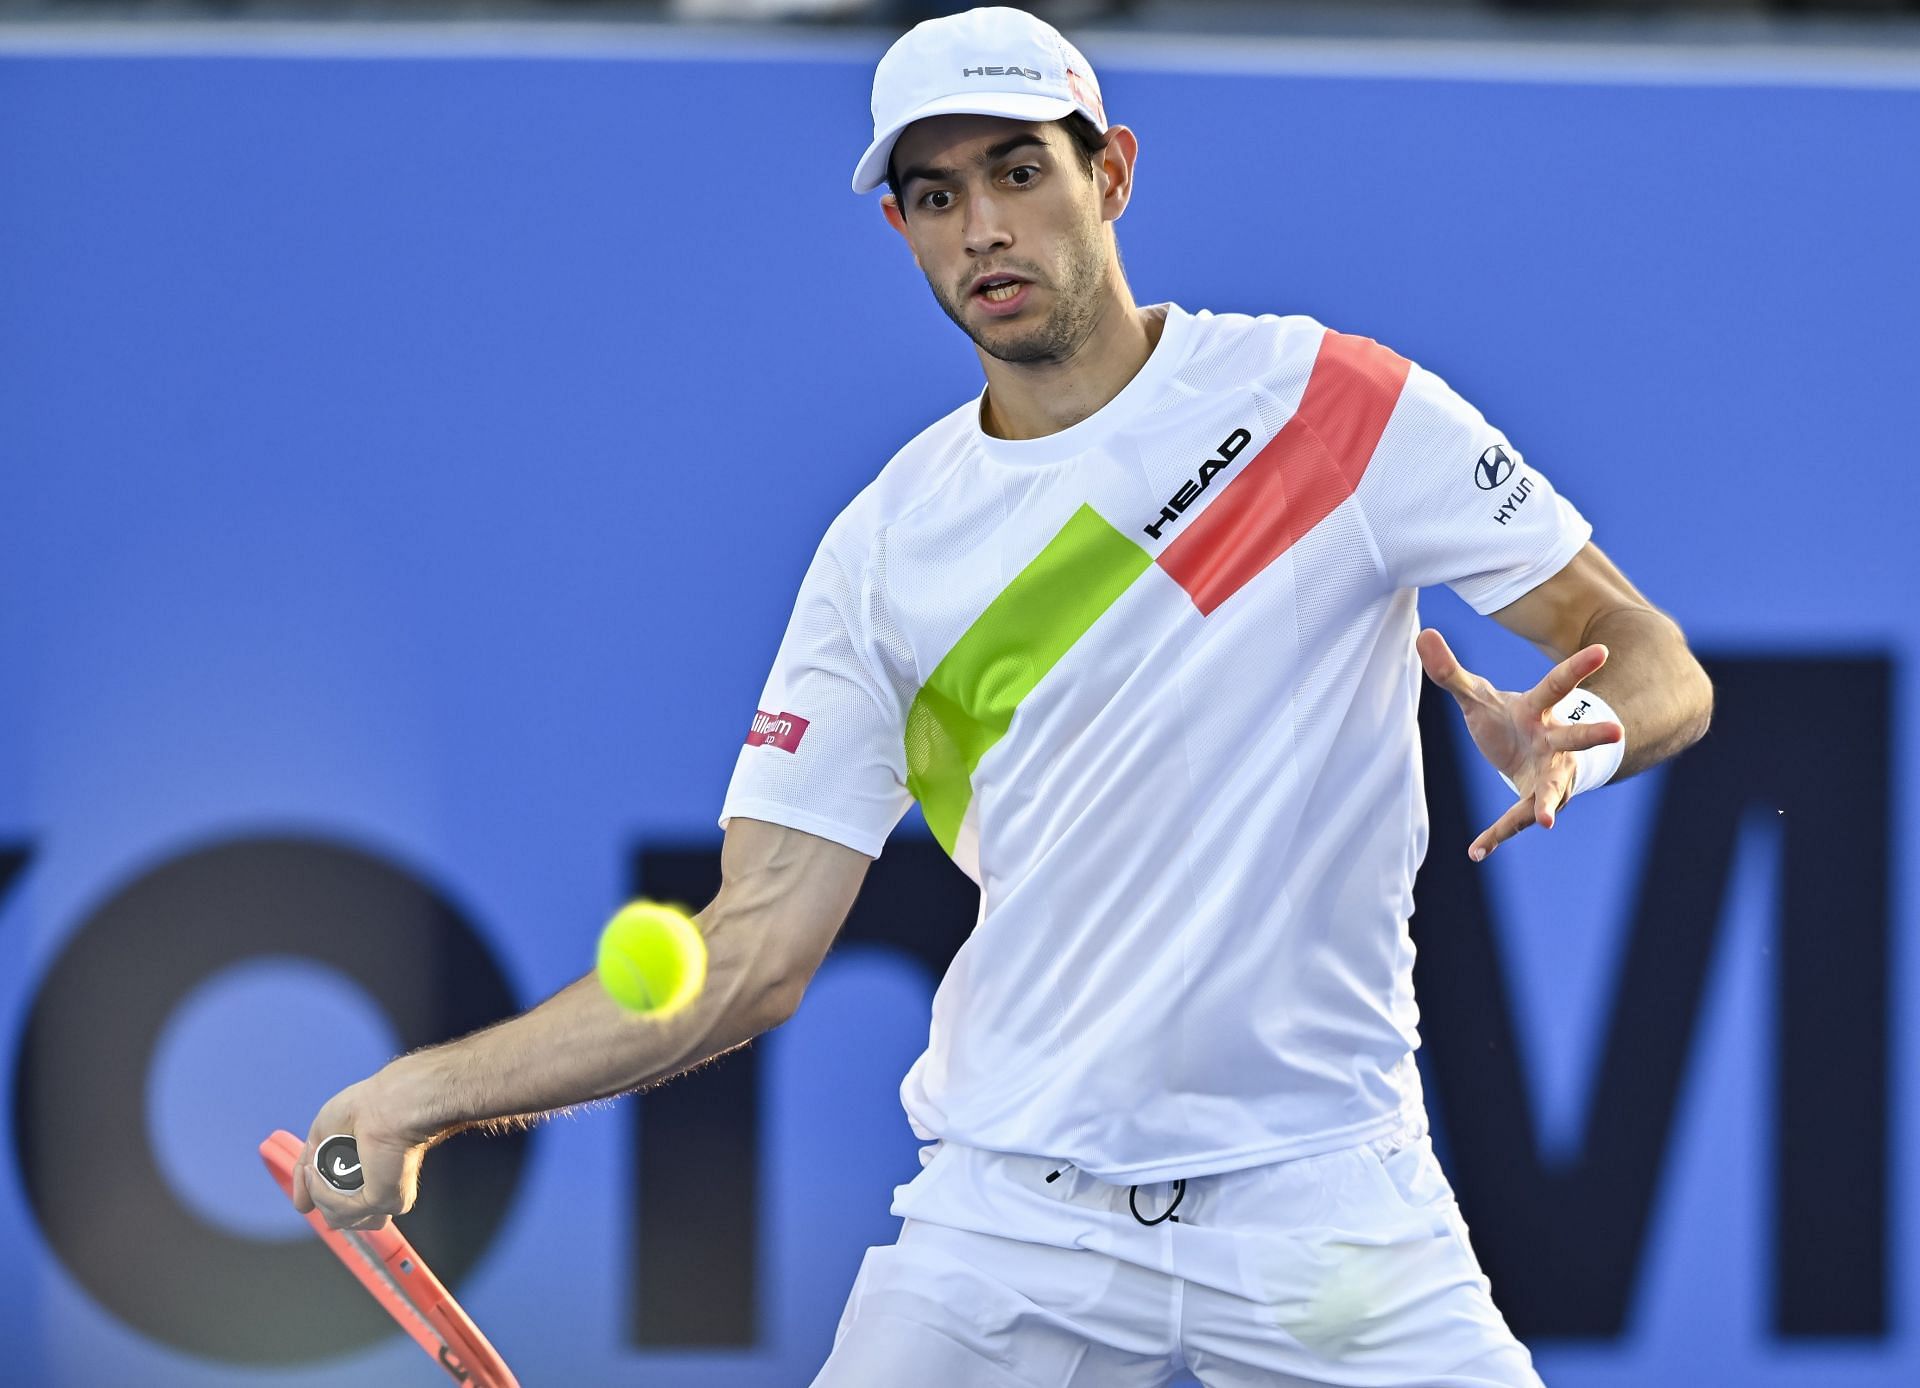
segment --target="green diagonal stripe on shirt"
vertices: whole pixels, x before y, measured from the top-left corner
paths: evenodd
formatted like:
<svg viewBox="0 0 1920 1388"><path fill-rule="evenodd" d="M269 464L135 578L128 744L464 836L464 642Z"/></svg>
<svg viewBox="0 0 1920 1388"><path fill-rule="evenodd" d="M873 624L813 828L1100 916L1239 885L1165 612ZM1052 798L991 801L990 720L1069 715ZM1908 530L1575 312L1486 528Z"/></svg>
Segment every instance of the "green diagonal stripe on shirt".
<svg viewBox="0 0 1920 1388"><path fill-rule="evenodd" d="M970 777L986 752L1005 734L1020 703L1067 651L1151 563L1149 553L1084 504L1042 550L987 607L937 666L909 709L906 727L908 786L940 844L952 854L972 793Z"/></svg>

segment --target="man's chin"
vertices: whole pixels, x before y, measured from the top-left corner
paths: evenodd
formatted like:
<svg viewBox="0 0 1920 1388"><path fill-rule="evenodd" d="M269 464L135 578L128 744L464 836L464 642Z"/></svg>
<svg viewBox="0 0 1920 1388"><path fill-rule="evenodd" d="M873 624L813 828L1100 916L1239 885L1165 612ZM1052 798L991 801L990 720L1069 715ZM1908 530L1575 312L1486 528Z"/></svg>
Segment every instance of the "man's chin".
<svg viewBox="0 0 1920 1388"><path fill-rule="evenodd" d="M999 360L1013 364L1025 364L1057 360L1060 354L1058 342L1050 321L1026 322L1010 319L989 319L983 322L976 320L968 326L969 334L980 349Z"/></svg>
<svg viewBox="0 0 1920 1388"><path fill-rule="evenodd" d="M1050 342L1028 341L1009 343L986 341L976 337L975 340L983 350L996 359L1008 364L1037 364L1057 362L1062 358Z"/></svg>

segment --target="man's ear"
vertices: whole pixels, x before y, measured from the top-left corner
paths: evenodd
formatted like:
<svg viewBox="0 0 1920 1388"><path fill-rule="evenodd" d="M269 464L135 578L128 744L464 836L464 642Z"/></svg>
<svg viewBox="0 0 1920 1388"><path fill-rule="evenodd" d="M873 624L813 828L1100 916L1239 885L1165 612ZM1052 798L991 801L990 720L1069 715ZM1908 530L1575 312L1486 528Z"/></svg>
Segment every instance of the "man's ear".
<svg viewBox="0 0 1920 1388"><path fill-rule="evenodd" d="M906 240L911 251L912 242L906 227L905 219L893 194L888 192L880 200L881 207L888 224ZM919 266L919 260L916 252L914 258L916 266Z"/></svg>
<svg viewBox="0 0 1920 1388"><path fill-rule="evenodd" d="M1139 146L1136 134L1126 125L1114 125L1108 129L1106 146L1099 154L1096 175L1105 178L1101 200L1103 220L1117 221L1130 201L1133 184L1133 174Z"/></svg>

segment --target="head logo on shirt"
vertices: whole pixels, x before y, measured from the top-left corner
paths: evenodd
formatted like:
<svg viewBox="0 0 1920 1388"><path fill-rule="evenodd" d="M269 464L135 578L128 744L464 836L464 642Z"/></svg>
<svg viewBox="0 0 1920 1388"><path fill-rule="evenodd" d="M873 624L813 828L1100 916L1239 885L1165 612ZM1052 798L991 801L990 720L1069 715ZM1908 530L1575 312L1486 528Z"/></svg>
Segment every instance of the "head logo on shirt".
<svg viewBox="0 0 1920 1388"><path fill-rule="evenodd" d="M745 740L747 746L772 746L791 753L795 752L809 724L808 720L788 712L773 714L757 710L750 731Z"/></svg>
<svg viewBox="0 0 1920 1388"><path fill-rule="evenodd" d="M1515 470L1515 463L1503 446L1495 445L1484 452L1476 464L1475 481L1481 490L1492 491L1505 484Z"/></svg>

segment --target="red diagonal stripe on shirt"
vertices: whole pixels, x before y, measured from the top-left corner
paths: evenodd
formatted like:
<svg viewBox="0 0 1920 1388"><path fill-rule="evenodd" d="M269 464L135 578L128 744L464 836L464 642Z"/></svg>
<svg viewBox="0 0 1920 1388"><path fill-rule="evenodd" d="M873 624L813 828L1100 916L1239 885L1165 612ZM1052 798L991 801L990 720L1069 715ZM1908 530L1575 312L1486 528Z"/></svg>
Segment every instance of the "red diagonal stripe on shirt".
<svg viewBox="0 0 1920 1388"><path fill-rule="evenodd" d="M1286 551L1353 493L1362 478L1400 395L1411 363L1373 340L1329 331L1324 337L1299 406L1292 418L1158 556L1157 563L1186 590L1203 616L1212 612Z"/></svg>

